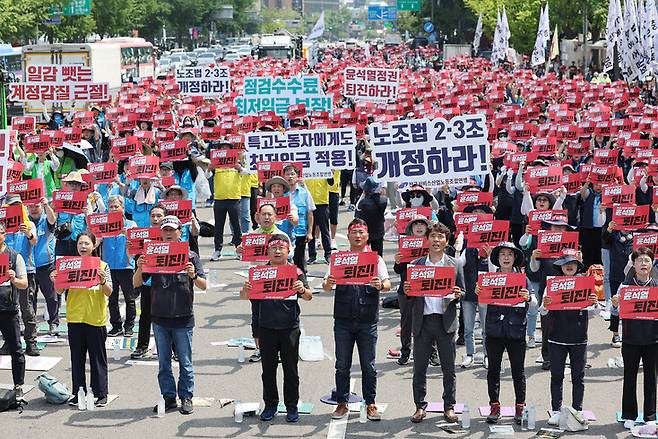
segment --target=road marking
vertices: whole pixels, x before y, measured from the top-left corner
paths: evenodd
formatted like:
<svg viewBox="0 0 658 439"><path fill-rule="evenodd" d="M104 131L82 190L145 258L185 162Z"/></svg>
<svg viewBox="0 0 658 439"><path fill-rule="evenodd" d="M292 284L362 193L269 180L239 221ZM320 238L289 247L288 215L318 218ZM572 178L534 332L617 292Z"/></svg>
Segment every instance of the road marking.
<svg viewBox="0 0 658 439"><path fill-rule="evenodd" d="M349 415L349 409L347 415L342 419L337 420L331 419L328 430L327 439L344 439L346 436L346 432L348 423ZM350 381L350 388L349 392L352 393L356 383L356 379L352 378Z"/></svg>

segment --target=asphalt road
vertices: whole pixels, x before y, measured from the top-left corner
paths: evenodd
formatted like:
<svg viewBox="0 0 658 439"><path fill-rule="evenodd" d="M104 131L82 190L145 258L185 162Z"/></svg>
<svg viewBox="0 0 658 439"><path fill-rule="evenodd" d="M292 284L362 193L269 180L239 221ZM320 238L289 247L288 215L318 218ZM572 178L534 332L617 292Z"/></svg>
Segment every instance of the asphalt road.
<svg viewBox="0 0 658 439"><path fill-rule="evenodd" d="M238 363L238 348L210 345L233 338L250 336L250 307L248 301L239 300L236 294L245 278L235 273L245 269L246 264L229 257L217 262L208 262L212 249L212 239L202 238L201 253L205 268L210 270L208 292L195 295L194 365L197 397L216 398L210 407L196 407L193 415L185 416L173 411L162 418L153 417L152 409L158 398L157 365L128 365L129 351L123 350L119 362L113 359L113 351L108 351L110 393L119 396L106 407L92 411L79 411L66 405L56 406L47 404L37 388L25 396L29 403L21 415L17 412L0 413L3 437L37 438L109 437L265 437L280 438L303 437L323 438L362 437L488 437L490 429L477 412L477 407L487 405L486 370L481 366L457 370L457 401L471 406L472 426L467 433L450 435L436 425L443 417L431 412L421 425L408 422L414 411L411 385L412 363L402 367L386 357L387 349L399 347L395 331L399 322L398 310L381 310L377 350L378 387L377 402L388 404L381 422L359 423L358 412L351 413L347 423L330 422L331 406L320 403L320 397L329 393L334 385L332 295L320 291L320 282L328 265L318 264L309 267L310 283L317 293L311 302L302 302L302 322L306 335L320 336L326 353L324 361L299 363L301 400L315 404L312 414L303 416L298 424L287 424L283 414L268 423L260 422L257 417L246 417L241 424L233 422L233 404L220 408L218 400L224 398L253 402L261 401L260 363ZM622 355L620 350L611 347L606 322L597 317L591 321L589 333L588 361L591 366L586 372L585 409L593 411L597 418L587 433L579 433L576 437L628 437L629 433L614 420L621 403L622 370L607 367L608 359ZM541 353L539 348L526 351L527 402L537 407L537 428L545 426L549 404L549 373L541 370L535 359ZM49 373L70 386L69 346L64 342L48 345L41 355L63 358ZM440 401L442 390L440 369L431 367L428 382L428 401ZM501 398L503 405L512 406L514 399L508 361L501 383ZM344 233L352 213L341 207L338 243L341 249L348 245ZM386 242L385 257L395 285L398 280L392 269L396 243ZM359 394L361 385L357 353L353 365L354 390ZM565 402L570 403L571 387L569 375L565 378ZM11 383L10 371L0 369L0 383ZM200 219L212 218L212 209L199 209ZM515 425L515 437L531 437L535 432L523 432ZM32 384L39 373L27 371L26 382ZM459 364L465 348L459 345L457 355ZM40 301L39 315L43 315L43 305ZM282 393L282 377L278 390ZM511 417L503 422L511 424ZM638 387L642 388L640 375Z"/></svg>

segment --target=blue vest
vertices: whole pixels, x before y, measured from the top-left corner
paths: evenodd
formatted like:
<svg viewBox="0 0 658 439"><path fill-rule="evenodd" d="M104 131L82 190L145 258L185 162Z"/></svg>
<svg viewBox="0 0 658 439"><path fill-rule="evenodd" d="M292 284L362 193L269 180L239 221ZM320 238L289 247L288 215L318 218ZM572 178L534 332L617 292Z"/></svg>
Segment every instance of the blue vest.
<svg viewBox="0 0 658 439"><path fill-rule="evenodd" d="M126 196L124 201L125 213L129 215L133 215L134 211L135 203L134 198L133 200L134 195L132 196ZM126 194L133 194L137 190L139 186L139 182L137 180L133 180L128 187ZM121 179L124 184L125 182L125 177L121 174Z"/></svg>
<svg viewBox="0 0 658 439"><path fill-rule="evenodd" d="M134 258L130 257L126 254L127 237L125 233L114 237L107 237L103 239L103 259L108 265L111 270L116 269L135 269L135 263ZM126 229L132 228L136 227L136 222L129 220L124 220Z"/></svg>
<svg viewBox="0 0 658 439"><path fill-rule="evenodd" d="M196 205L196 187L194 182L192 179L191 173L189 169L185 169L182 174L182 175L174 171L174 176L176 184L188 191L188 196L192 201L192 208L195 209Z"/></svg>
<svg viewBox="0 0 658 439"><path fill-rule="evenodd" d="M37 231L36 233L37 237L37 243L33 250L34 264L36 268L37 268L54 263L55 259L55 250L56 240L53 234L49 229L48 221L46 215L42 214L39 220L37 221L30 217L31 221L35 222Z"/></svg>
<svg viewBox="0 0 658 439"><path fill-rule="evenodd" d="M140 204L134 203L134 206L132 214L132 220L141 228L150 227L150 212L152 208L158 204L160 197L160 191L156 189L155 203L153 204L144 203ZM134 192L133 197L134 199Z"/></svg>
<svg viewBox="0 0 658 439"><path fill-rule="evenodd" d="M65 223L70 222L72 231L70 235L63 240L71 240L76 241L79 234L87 228L86 226L85 215L81 213L81 214L58 213L57 222L57 226Z"/></svg>
<svg viewBox="0 0 658 439"><path fill-rule="evenodd" d="M307 228L307 211L308 207L307 205L308 193L307 189L301 186L297 185L296 191L288 193L292 203L297 206L298 212L298 225L294 227L292 233L295 237L306 236L308 232Z"/></svg>
<svg viewBox="0 0 658 439"><path fill-rule="evenodd" d="M14 233L7 233L5 237L5 242L7 246L22 256L25 262L27 271L29 273L34 273L35 271L34 261L32 253L32 247L26 235L20 232Z"/></svg>

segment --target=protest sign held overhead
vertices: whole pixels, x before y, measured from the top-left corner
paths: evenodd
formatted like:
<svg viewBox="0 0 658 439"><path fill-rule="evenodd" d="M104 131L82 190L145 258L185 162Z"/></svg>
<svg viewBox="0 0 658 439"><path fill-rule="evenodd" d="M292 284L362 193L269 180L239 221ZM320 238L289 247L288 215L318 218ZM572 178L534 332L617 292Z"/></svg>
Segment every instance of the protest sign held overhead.
<svg viewBox="0 0 658 439"><path fill-rule="evenodd" d="M225 66L197 66L195 67L185 67L176 69L175 74L175 81L180 87L180 93L188 96L221 97L230 92L230 77L229 68Z"/></svg>

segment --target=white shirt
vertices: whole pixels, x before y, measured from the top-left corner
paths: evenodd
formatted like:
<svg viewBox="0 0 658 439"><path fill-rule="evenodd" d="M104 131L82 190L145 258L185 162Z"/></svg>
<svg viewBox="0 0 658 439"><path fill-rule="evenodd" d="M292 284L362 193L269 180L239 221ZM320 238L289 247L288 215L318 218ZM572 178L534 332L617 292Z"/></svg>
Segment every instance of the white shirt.
<svg viewBox="0 0 658 439"><path fill-rule="evenodd" d="M437 314L444 314L444 297L424 297L424 315ZM441 267L445 266L446 258L445 252L441 259L436 263L431 262L428 255L425 266L432 266Z"/></svg>

